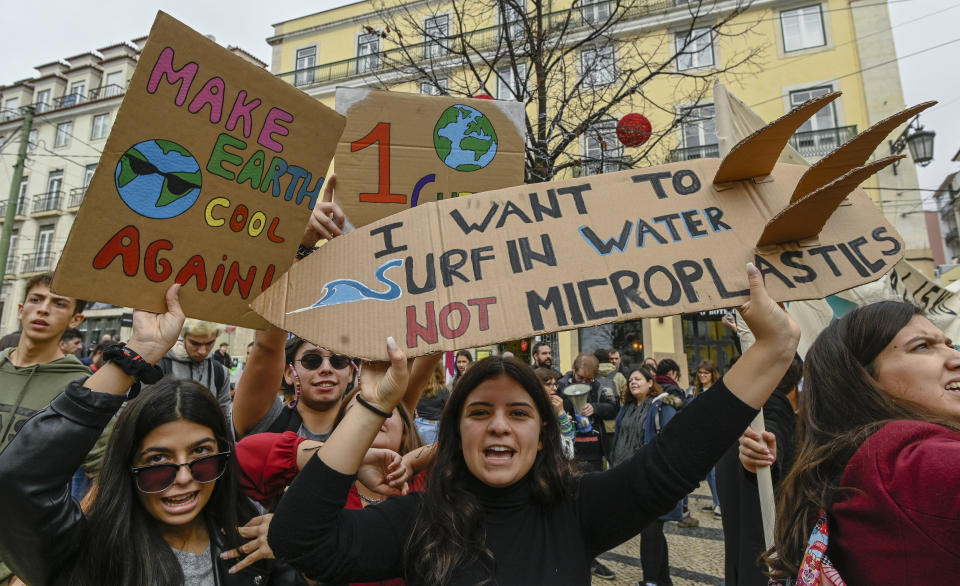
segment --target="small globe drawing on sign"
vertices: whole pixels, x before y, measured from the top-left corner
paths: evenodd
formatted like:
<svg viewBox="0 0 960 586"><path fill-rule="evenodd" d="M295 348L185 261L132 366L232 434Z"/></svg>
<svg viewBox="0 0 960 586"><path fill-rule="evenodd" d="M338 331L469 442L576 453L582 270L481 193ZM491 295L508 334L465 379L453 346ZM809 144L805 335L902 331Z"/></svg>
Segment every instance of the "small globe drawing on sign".
<svg viewBox="0 0 960 586"><path fill-rule="evenodd" d="M199 164L189 151L177 143L162 139L155 139L141 142L131 147L120 157L115 170L115 183L121 198L130 209L144 217L155 219L164 219L178 216L186 211L197 201L201 189L202 177Z"/></svg>
<svg viewBox="0 0 960 586"><path fill-rule="evenodd" d="M469 106L457 104L446 109L440 117L434 129L434 144L436 153L443 163L456 171L467 172L483 169L491 163L497 153L498 141L494 127L488 118L478 110Z"/></svg>

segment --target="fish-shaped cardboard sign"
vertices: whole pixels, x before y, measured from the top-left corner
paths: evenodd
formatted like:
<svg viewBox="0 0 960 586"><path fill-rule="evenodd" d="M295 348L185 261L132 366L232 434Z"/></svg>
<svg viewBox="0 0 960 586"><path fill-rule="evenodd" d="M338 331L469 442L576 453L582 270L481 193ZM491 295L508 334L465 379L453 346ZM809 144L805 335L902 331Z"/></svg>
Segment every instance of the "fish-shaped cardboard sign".
<svg viewBox="0 0 960 586"><path fill-rule="evenodd" d="M332 241L289 271L251 304L268 321L333 351L370 359L386 358L384 338L392 335L410 356L476 346L543 333L610 322L737 306L748 298L745 264L752 260L762 272L772 297L782 301L818 298L877 279L902 257L903 245L893 227L857 185L898 158L889 157L866 163L870 154L891 130L930 104L921 105L884 120L809 168L776 163L779 153L800 125L838 93L810 101L742 141L723 159L702 159L622 172L513 187L420 206L383 219Z"/></svg>

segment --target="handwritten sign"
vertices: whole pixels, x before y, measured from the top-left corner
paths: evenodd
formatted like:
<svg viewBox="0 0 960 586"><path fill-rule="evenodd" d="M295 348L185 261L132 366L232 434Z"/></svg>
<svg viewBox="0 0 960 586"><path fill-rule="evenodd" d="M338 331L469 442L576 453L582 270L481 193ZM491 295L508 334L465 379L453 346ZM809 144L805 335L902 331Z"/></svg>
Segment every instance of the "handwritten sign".
<svg viewBox="0 0 960 586"><path fill-rule="evenodd" d="M457 98L338 87L336 94L336 110L347 117L347 124L336 151L336 169L338 174L337 201L355 226L361 226L415 206L430 202L521 184L524 180L524 111L522 102Z"/></svg>
<svg viewBox="0 0 960 586"><path fill-rule="evenodd" d="M753 261L764 275L771 294L780 301L818 298L880 277L901 258L903 246L893 228L860 188L850 194L814 239L755 246L772 215L789 204L790 193L806 169L779 164L768 182L743 181L718 187L710 183L720 161L704 159L653 168L511 188L418 207L374 223L333 241L288 273L252 303L255 310L273 323L332 350L366 358L385 358L383 339L392 334L410 355L477 346L536 334L629 319L694 312L739 305L749 297L744 264Z"/></svg>
<svg viewBox="0 0 960 586"><path fill-rule="evenodd" d="M313 206L320 199L325 175L344 124L343 118L314 99L223 48L160 11L156 19L57 269L52 289L62 294L154 311L165 310L164 292L172 282L182 283L181 300L188 316L260 328L267 323L249 309L249 301L288 269Z"/></svg>

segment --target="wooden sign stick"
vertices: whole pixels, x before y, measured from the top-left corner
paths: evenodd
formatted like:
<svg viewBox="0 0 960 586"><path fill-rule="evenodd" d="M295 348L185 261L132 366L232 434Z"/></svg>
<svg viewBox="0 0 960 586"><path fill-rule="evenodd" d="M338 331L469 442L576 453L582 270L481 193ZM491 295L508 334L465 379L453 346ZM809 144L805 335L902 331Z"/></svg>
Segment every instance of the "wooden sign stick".
<svg viewBox="0 0 960 586"><path fill-rule="evenodd" d="M773 536L775 520L775 508L771 469L767 466L758 466L756 474L760 500L762 521L765 545L768 550L773 546ZM750 427L762 435L765 430L764 419L762 409L750 423Z"/></svg>

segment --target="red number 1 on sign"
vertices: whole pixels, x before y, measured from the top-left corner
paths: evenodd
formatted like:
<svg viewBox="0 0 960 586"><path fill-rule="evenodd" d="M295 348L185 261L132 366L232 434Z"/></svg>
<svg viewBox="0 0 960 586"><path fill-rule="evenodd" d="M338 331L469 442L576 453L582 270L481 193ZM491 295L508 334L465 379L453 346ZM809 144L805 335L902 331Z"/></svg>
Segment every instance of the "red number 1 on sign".
<svg viewBox="0 0 960 586"><path fill-rule="evenodd" d="M390 123L380 122L364 137L351 143L351 152L356 152L378 142L378 165L379 169L378 180L378 193L359 193L360 202L387 203L394 203L407 204L407 195L390 193Z"/></svg>

